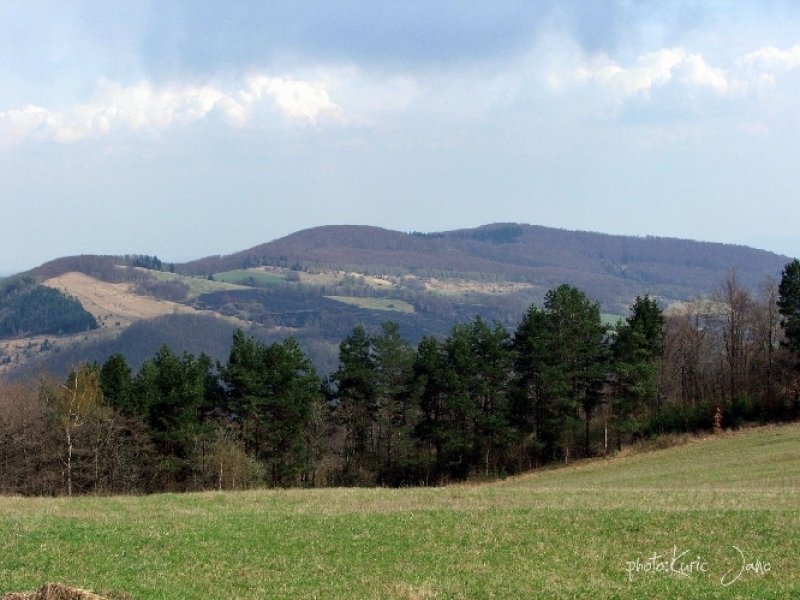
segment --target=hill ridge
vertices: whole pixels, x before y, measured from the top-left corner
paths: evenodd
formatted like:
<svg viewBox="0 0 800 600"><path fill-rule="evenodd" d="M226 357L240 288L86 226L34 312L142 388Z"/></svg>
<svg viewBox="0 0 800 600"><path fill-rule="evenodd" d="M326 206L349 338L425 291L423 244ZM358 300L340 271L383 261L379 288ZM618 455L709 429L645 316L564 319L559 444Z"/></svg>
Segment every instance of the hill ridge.
<svg viewBox="0 0 800 600"><path fill-rule="evenodd" d="M23 280L29 288L71 273L81 273L102 282L124 285L132 293L162 302L157 318L128 323L106 311L102 316L118 338L93 345L92 339L54 342L49 331L43 339L17 340L12 344L0 342L0 372L44 356L44 366L59 370L62 364L103 358L119 350L136 362L163 344L194 353L211 348L215 358L222 359L234 324L249 324L250 332L269 342L294 334L324 372L335 368L338 344L357 323L374 328L387 319L400 322L402 334L414 344L424 335L447 335L454 324L479 316L513 328L531 303L541 305L547 291L567 282L583 291L593 301L599 302L610 323L625 315L636 296L648 294L666 305L707 296L735 270L739 285L756 292L768 276L776 278L790 258L740 245L653 236L624 236L516 223L493 223L477 227L438 232L404 232L366 225L328 225L305 229L230 255L210 256L186 263L164 264L154 256L72 256L59 258L0 282L0 312L3 308L4 292ZM80 290L66 287L63 293L80 297ZM34 350L39 346L53 348L47 352Z"/></svg>
<svg viewBox="0 0 800 600"><path fill-rule="evenodd" d="M651 287L653 295L663 295L669 300L688 299L700 289L707 293L710 282L718 284L729 270L735 269L742 285L756 289L767 275L777 277L789 257L740 245L654 236L625 236L515 223L494 223L474 228L432 233L400 232L372 226L332 225L309 228L230 255L207 257L175 266L185 274L198 275L265 264L291 266L295 263L308 268L347 267L374 275L406 272L422 275L434 272L477 273L551 287L566 281L586 290L589 295L606 305L617 300L608 290L593 293L593 287L610 285L614 280L625 289ZM658 286L676 286L674 290L658 290Z"/></svg>

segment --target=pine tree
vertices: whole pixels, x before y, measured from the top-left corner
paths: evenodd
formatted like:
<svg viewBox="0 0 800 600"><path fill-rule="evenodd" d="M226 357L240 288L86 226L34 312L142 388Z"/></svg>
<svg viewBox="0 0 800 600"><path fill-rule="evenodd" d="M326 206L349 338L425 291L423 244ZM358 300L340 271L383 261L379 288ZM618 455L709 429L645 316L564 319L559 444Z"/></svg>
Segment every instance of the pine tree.
<svg viewBox="0 0 800 600"><path fill-rule="evenodd" d="M606 329L600 318L599 304L590 302L578 288L564 284L546 294L543 311L531 306L515 333L514 344L517 353L518 381L534 412L535 431L546 459L554 458L560 448L564 450L566 459L572 442L573 430L582 411L585 426L584 441L585 453L589 454L589 425L594 412L601 400L602 388L606 378L607 360Z"/></svg>
<svg viewBox="0 0 800 600"><path fill-rule="evenodd" d="M132 372L126 361L125 357L120 353L114 353L106 360L100 371L100 384L107 403L122 413L129 416L137 413L133 402L132 389Z"/></svg>
<svg viewBox="0 0 800 600"><path fill-rule="evenodd" d="M784 345L795 357L798 361L797 365L800 370L800 260L795 259L784 267L779 287L779 296L778 303L779 311L783 318L781 323L785 334Z"/></svg>
<svg viewBox="0 0 800 600"><path fill-rule="evenodd" d="M234 333L228 364L220 368L220 378L227 388L228 406L243 425L245 438L253 454L266 465L270 482L280 486L303 483L312 469L312 449L307 442L307 434L315 404L321 402L320 381L310 361L304 354L294 338L288 338L282 342L266 345L252 338L246 338L240 329Z"/></svg>
<svg viewBox="0 0 800 600"><path fill-rule="evenodd" d="M377 420L378 380L376 363L373 354L372 342L362 325L358 325L339 345L339 368L330 378L335 386L336 420L344 429L345 438L344 449L344 468L352 477L361 478L366 472L373 473L378 461L374 426Z"/></svg>
<svg viewBox="0 0 800 600"><path fill-rule="evenodd" d="M425 336L418 345L413 370L415 393L419 401L420 418L414 429L414 436L420 444L421 460L427 464L428 468L433 468L433 477L437 480L442 479L447 422L447 401L450 390L450 372L444 344L434 337Z"/></svg>
<svg viewBox="0 0 800 600"><path fill-rule="evenodd" d="M612 404L613 414L612 418L617 432L617 447L621 448L621 438L623 433L636 434L643 424L646 412L655 404L658 394L658 369L657 360L663 355L665 318L655 299L637 296L631 308L631 313L624 323L618 324L613 345L613 368L615 380Z"/></svg>
<svg viewBox="0 0 800 600"><path fill-rule="evenodd" d="M145 414L153 440L166 458L164 466L168 475L176 482L183 481L189 474L189 460L194 438L202 430L202 409L204 405L207 380L212 364L211 359L202 352L196 359L191 353L185 353L179 358L165 343L152 359L146 360L133 382L134 396L138 405Z"/></svg>
<svg viewBox="0 0 800 600"><path fill-rule="evenodd" d="M381 325L382 333L371 339L377 378L377 403L376 412L378 428L378 442L383 463L380 479L391 485L401 485L408 482L412 466L413 444L411 434L416 423L418 414L412 393L413 369L415 353L410 343L401 337L398 323L389 321Z"/></svg>

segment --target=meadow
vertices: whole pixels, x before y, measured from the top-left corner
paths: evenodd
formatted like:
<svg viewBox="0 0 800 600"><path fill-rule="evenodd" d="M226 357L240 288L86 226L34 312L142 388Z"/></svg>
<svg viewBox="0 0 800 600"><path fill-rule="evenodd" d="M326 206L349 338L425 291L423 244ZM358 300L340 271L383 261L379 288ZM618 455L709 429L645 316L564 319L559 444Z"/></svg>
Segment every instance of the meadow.
<svg viewBox="0 0 800 600"><path fill-rule="evenodd" d="M0 591L35 589L48 580L107 593L112 597L141 599L384 598L800 598L800 426L781 426L724 434L653 452L632 452L499 481L434 488L273 490L136 497L0 498Z"/></svg>
<svg viewBox="0 0 800 600"><path fill-rule="evenodd" d="M224 277L210 281L207 277L191 277L163 271L146 270L148 274L154 277L160 281L176 281L185 285L187 289L187 299L192 300L204 294L222 291L243 290L249 290L250 286L240 285L234 282L244 278L243 274L238 279L235 275L230 278L234 283L228 282Z"/></svg>
<svg viewBox="0 0 800 600"><path fill-rule="evenodd" d="M213 275L215 281L232 284L247 285L262 285L285 284L286 280L285 276L251 269L252 270L239 270L217 273Z"/></svg>
<svg viewBox="0 0 800 600"><path fill-rule="evenodd" d="M371 310L379 310L400 312L407 313L415 313L414 306L403 300L366 297L338 296L326 296L329 298L347 304L361 308Z"/></svg>

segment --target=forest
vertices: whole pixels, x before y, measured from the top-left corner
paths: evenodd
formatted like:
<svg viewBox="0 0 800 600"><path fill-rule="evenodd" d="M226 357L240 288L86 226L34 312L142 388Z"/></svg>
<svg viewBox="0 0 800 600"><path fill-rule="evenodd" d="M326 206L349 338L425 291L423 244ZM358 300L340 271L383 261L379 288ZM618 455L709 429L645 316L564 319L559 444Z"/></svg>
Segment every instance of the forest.
<svg viewBox="0 0 800 600"><path fill-rule="evenodd" d="M547 292L542 306L530 305L513 330L478 317L455 325L447 336L425 336L415 347L400 335L398 324L387 320L375 334L358 324L340 343L337 370L322 378L293 337L269 345L236 330L226 362L213 362L207 355L175 354L166 344L134 373L121 354L110 355L104 362L76 365L64 380L48 375L0 386L0 493L32 495L99 494L305 486L417 486L511 475L550 464L606 455L634 443L666 433L713 431L750 424L796 420L800 414L800 260L787 263L778 282L767 278L758 294L748 291L733 272L704 300L664 310L653 297L637 297L625 319L610 327L602 322L599 305L574 286L563 284Z"/></svg>
<svg viewBox="0 0 800 600"><path fill-rule="evenodd" d="M98 324L95 318L85 310L78 299L68 297L54 289L39 285L34 277L21 277L0 283L0 339L26 335L77 333L97 328Z"/></svg>

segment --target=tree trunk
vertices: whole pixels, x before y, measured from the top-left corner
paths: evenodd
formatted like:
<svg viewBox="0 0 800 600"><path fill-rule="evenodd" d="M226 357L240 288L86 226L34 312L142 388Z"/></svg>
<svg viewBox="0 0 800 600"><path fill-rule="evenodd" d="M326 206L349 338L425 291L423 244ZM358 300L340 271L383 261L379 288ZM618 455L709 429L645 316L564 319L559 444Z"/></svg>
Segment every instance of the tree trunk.
<svg viewBox="0 0 800 600"><path fill-rule="evenodd" d="M65 430L68 449L67 464L67 480L68 496L71 497L72 495L72 484L71 463L72 459L73 447L71 437L71 432L68 426Z"/></svg>

